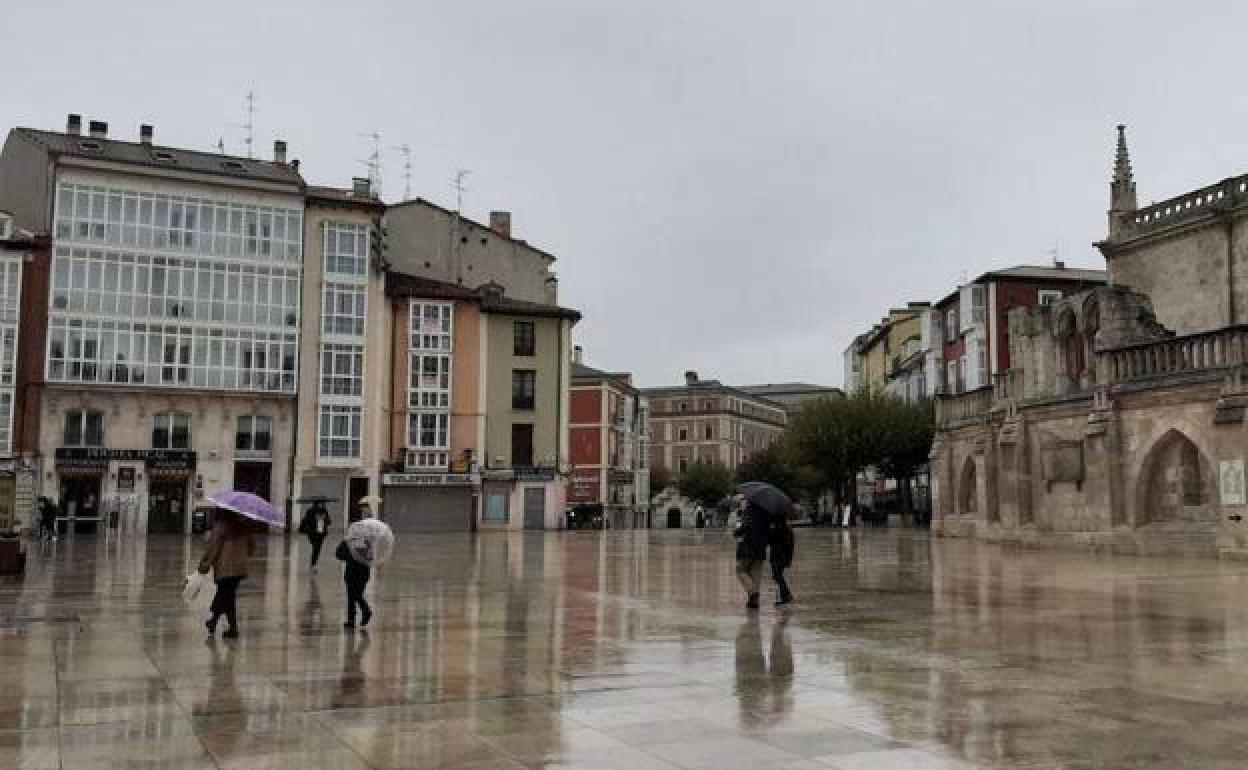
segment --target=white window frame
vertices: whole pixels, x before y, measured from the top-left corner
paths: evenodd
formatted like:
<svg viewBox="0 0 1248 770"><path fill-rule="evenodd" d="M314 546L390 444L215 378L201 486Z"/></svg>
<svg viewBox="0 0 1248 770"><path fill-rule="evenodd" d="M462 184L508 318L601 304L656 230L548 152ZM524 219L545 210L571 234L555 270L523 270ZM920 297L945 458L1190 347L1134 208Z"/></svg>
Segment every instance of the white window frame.
<svg viewBox="0 0 1248 770"><path fill-rule="evenodd" d="M363 337L365 333L367 313L367 287L362 285L336 282L326 282L323 289L321 337Z"/></svg>
<svg viewBox="0 0 1248 770"><path fill-rule="evenodd" d="M320 348L320 368L318 381L319 395L327 397L348 397L361 398L363 394L363 385L365 346L361 343L348 343L322 342Z"/></svg>
<svg viewBox="0 0 1248 770"><path fill-rule="evenodd" d="M408 401L408 437L407 466L413 469L448 469L450 457L450 411L453 380L453 303L412 298L409 302ZM431 421L433 425L432 441L425 441L428 430L423 426ZM424 374L428 363L433 363L436 370L431 376Z"/></svg>
<svg viewBox="0 0 1248 770"><path fill-rule="evenodd" d="M106 417L104 410L94 409L73 409L64 413L64 417L61 421L61 438L63 446L82 447L102 447L107 445L107 432ZM100 414L100 442L96 444L86 442L88 417L92 414ZM77 443L70 442L64 432L65 423L75 414L79 423L79 439Z"/></svg>
<svg viewBox="0 0 1248 770"><path fill-rule="evenodd" d="M1053 304L1061 300L1064 296L1062 290L1043 289L1037 290L1037 305L1048 305Z"/></svg>
<svg viewBox="0 0 1248 770"><path fill-rule="evenodd" d="M974 285L970 287L971 301L971 324L983 324L987 322L987 286L981 285Z"/></svg>
<svg viewBox="0 0 1248 770"><path fill-rule="evenodd" d="M367 282L371 227L362 224L343 222L326 222L323 227L323 274L328 277L333 276L335 280L345 277L350 280Z"/></svg>
<svg viewBox="0 0 1248 770"><path fill-rule="evenodd" d="M355 464L362 456L363 407L358 405L322 403L319 408L317 424L317 453L320 461L337 462ZM340 418L346 421L346 432L336 430L336 424ZM336 444L343 444L344 448L339 450Z"/></svg>

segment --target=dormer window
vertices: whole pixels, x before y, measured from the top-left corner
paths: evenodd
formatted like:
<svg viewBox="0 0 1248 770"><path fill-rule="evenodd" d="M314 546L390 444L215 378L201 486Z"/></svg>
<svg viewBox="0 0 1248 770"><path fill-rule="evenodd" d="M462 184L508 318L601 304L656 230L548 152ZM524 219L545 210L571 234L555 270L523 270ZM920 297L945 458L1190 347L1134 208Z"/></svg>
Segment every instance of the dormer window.
<svg viewBox="0 0 1248 770"><path fill-rule="evenodd" d="M153 157L156 161L164 163L173 163L175 160L173 153L166 151L153 151Z"/></svg>
<svg viewBox="0 0 1248 770"><path fill-rule="evenodd" d="M232 171L244 171L245 167L242 162L235 160L225 160L222 164L225 169Z"/></svg>
<svg viewBox="0 0 1248 770"><path fill-rule="evenodd" d="M100 141L90 140L84 140L79 142L79 146L81 150L89 152L99 152L102 148Z"/></svg>
<svg viewBox="0 0 1248 770"><path fill-rule="evenodd" d="M12 238L12 218L7 215L0 215L0 240L6 240Z"/></svg>

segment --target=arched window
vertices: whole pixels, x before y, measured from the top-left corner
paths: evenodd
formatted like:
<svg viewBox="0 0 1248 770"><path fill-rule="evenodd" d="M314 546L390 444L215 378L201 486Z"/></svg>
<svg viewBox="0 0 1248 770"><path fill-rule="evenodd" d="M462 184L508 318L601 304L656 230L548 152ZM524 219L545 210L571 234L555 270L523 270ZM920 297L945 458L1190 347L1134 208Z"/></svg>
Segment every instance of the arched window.
<svg viewBox="0 0 1248 770"><path fill-rule="evenodd" d="M964 463L958 486L958 514L976 514L978 507L977 474L974 459L968 456Z"/></svg>
<svg viewBox="0 0 1248 770"><path fill-rule="evenodd" d="M1213 477L1209 464L1204 460L1198 447L1182 433L1172 429L1156 443L1142 466L1138 485L1140 489L1140 523L1181 523L1210 525L1216 522L1216 513L1212 504Z"/></svg>

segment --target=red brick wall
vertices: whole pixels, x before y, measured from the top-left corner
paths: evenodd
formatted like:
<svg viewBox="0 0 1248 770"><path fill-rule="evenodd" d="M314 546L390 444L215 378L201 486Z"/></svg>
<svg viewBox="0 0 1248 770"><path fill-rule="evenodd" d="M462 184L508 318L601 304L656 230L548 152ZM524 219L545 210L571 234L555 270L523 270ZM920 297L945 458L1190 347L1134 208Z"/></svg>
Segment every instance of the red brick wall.
<svg viewBox="0 0 1248 770"><path fill-rule="evenodd" d="M595 385L587 388L573 388L570 393L570 422L574 424L581 423L599 424L602 419L601 413L602 403L602 392L599 386Z"/></svg>
<svg viewBox="0 0 1248 770"><path fill-rule="evenodd" d="M571 461L574 466L602 465L601 436L601 428L597 426L591 427L570 427Z"/></svg>
<svg viewBox="0 0 1248 770"><path fill-rule="evenodd" d="M18 344L13 433L15 454L36 454L39 446L41 399L44 388L44 369L48 315L48 299L51 255L49 243L43 242L33 251L32 260L23 264L19 315Z"/></svg>
<svg viewBox="0 0 1248 770"><path fill-rule="evenodd" d="M994 311L996 318L996 334L993 343L996 347L997 365L994 374L1007 371L1010 367L1008 313L1010 309L1018 307L1032 307L1038 304L1040 290L1061 290L1065 297L1085 290L1084 285L1050 281L1028 282L1010 282L996 283L996 304Z"/></svg>

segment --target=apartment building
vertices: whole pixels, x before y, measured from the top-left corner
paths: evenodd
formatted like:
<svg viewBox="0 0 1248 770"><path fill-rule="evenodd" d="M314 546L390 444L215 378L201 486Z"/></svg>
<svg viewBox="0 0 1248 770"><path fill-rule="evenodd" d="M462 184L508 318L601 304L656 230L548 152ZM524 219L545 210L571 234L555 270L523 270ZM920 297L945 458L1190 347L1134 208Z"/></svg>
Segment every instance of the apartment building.
<svg viewBox="0 0 1248 770"><path fill-rule="evenodd" d="M599 505L611 528L645 527L646 521L644 509L649 498L649 448L645 430L648 417L648 401L633 384L630 373L604 371L585 365L578 345L573 352L570 410L571 471L568 504Z"/></svg>
<svg viewBox="0 0 1248 770"><path fill-rule="evenodd" d="M652 467L662 467L676 475L683 473L695 462L717 463L733 469L751 455L769 446L782 435L787 419L785 408L780 404L718 381L700 379L696 371L685 372L685 385L642 389L642 395L649 400L650 416L648 426Z"/></svg>
<svg viewBox="0 0 1248 770"><path fill-rule="evenodd" d="M22 128L11 130L0 156L0 208L11 211L17 227L50 235L46 341L36 341L43 355L43 384L27 390L23 410L28 432L37 422L37 453L42 460L38 493L60 500L66 530L92 532L111 520L149 532L180 532L189 530L192 508L206 491L243 485L281 505L287 503L299 351L304 213L303 179L285 157L285 143L276 142L273 160L240 158L158 145L151 126L140 126L134 142L110 137L106 122L91 121L85 134L80 116L70 115L64 133ZM269 475L254 473L255 456L239 450L245 432L251 445L268 445Z"/></svg>

